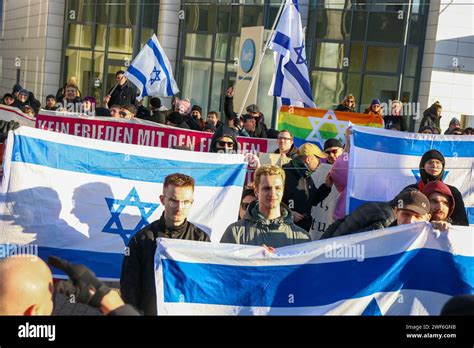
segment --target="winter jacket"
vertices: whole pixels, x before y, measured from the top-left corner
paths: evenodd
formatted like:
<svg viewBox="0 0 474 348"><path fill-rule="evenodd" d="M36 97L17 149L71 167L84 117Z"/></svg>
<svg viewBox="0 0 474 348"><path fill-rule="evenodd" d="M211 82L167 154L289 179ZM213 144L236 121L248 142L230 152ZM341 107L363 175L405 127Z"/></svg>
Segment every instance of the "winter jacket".
<svg viewBox="0 0 474 348"><path fill-rule="evenodd" d="M312 217L311 213L312 207L323 201L331 192L331 188L323 184L317 189L311 177L312 173L308 171L303 163L298 159L294 159L283 166L286 175L284 195L282 201L292 210L304 215L304 218L296 223L300 227L309 232L312 224Z"/></svg>
<svg viewBox="0 0 474 348"><path fill-rule="evenodd" d="M289 158L292 158L298 152L298 148L293 144L290 149L285 155ZM275 154L279 154L280 153L280 149L277 148L274 152Z"/></svg>
<svg viewBox="0 0 474 348"><path fill-rule="evenodd" d="M267 136L267 128L264 122L263 123L264 118L264 114L260 113L260 118L257 120L256 125L255 131L251 133L248 133L250 137L261 138L266 138ZM233 107L233 97L225 96L224 107L224 113L227 119L229 120L239 116L234 112ZM248 135L244 135L240 134L240 135L244 136Z"/></svg>
<svg viewBox="0 0 474 348"><path fill-rule="evenodd" d="M280 207L281 211L281 217L271 220L266 219L259 211L257 199L250 204L244 216L244 218L228 226L221 239L220 243L229 243L251 245L260 246L264 244L275 248L312 241L310 235L305 231L294 223L292 218L291 211L282 203Z"/></svg>
<svg viewBox="0 0 474 348"><path fill-rule="evenodd" d="M390 129L395 128L400 131L408 131L408 127L406 118L403 116L398 116L388 115L383 117L385 126L385 129Z"/></svg>
<svg viewBox="0 0 474 348"><path fill-rule="evenodd" d="M396 218L393 207L387 202L369 202L358 207L350 214L330 225L321 237L323 239L347 235L362 232L386 228L396 225Z"/></svg>
<svg viewBox="0 0 474 348"><path fill-rule="evenodd" d="M128 244L128 253L123 259L120 283L121 295L125 302L132 305L145 315L156 315L156 294L154 270L154 259L156 248L156 238L165 238L180 239L209 242L210 238L205 232L187 221L182 226L175 228L169 228L165 226L164 216L162 215L160 219L147 226L135 234Z"/></svg>
<svg viewBox="0 0 474 348"><path fill-rule="evenodd" d="M109 109L112 105L118 105L123 106L131 104L135 104L135 98L136 92L134 88L133 88L128 82L123 85L118 85L112 93L108 105ZM109 92L110 95L110 92L112 89Z"/></svg>
<svg viewBox="0 0 474 348"><path fill-rule="evenodd" d="M440 120L442 116L438 116L437 113L436 103L434 103L427 109L423 112L423 117L420 124L420 130L423 126L427 125L436 127L440 129Z"/></svg>
<svg viewBox="0 0 474 348"><path fill-rule="evenodd" d="M355 112L355 109L347 107L347 106L343 104L339 104L334 110L334 111L351 112Z"/></svg>
<svg viewBox="0 0 474 348"><path fill-rule="evenodd" d="M0 120L0 144L4 143L8 136L8 132L11 130L14 130L20 127L20 124L17 122L13 120L8 121Z"/></svg>

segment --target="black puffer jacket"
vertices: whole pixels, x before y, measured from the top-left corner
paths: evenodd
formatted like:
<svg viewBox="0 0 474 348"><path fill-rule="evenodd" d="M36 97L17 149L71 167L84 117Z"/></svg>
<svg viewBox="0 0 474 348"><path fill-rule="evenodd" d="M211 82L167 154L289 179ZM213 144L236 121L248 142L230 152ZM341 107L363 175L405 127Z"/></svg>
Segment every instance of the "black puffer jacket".
<svg viewBox="0 0 474 348"><path fill-rule="evenodd" d="M180 239L209 242L210 238L205 232L187 221L180 227L172 229L165 226L164 216L162 215L160 219L154 222L137 233L130 241L128 247L128 256L126 255L123 260L120 283L121 295L125 302L132 305L139 310L145 315L157 315L156 300L156 294L154 270L154 259L156 248L156 238L165 238Z"/></svg>
<svg viewBox="0 0 474 348"><path fill-rule="evenodd" d="M312 224L312 217L311 213L312 207L323 201L331 192L331 188L326 186L324 183L317 189L311 177L312 172L308 172L304 164L298 159L293 159L292 161L282 166L286 174L284 195L282 201L284 203L292 210L304 215L304 218L295 224L309 232Z"/></svg>
<svg viewBox="0 0 474 348"><path fill-rule="evenodd" d="M423 112L423 117L420 124L420 129L424 126L428 125L440 128L440 120L442 116L438 116L437 113L437 108L439 104L435 102L427 109Z"/></svg>
<svg viewBox="0 0 474 348"><path fill-rule="evenodd" d="M396 225L396 218L393 207L387 202L370 202L357 207L350 215L346 215L345 217L335 221L334 223L330 225L321 237L321 239L325 239L335 237L362 232L386 228Z"/></svg>

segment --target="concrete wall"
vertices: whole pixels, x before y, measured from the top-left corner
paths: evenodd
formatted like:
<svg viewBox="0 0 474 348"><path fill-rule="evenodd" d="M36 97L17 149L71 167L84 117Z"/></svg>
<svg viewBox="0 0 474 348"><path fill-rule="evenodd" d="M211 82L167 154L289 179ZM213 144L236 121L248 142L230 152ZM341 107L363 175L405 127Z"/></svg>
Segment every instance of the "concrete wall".
<svg viewBox="0 0 474 348"><path fill-rule="evenodd" d="M443 107L443 117L441 121L442 131L446 129L452 116L461 119L461 115L474 115L474 4L461 0L454 0L449 2L431 1L428 17L427 29L420 82L419 99L422 108L428 107L438 99ZM474 123L474 116L469 123ZM415 128L418 129L419 119Z"/></svg>
<svg viewBox="0 0 474 348"><path fill-rule="evenodd" d="M15 57L21 57L21 67L20 84L25 88L33 92L43 104L45 95L55 93L59 85L59 81L64 15L65 0L18 0L16 1L5 1L5 8L4 36L0 46L2 61L0 80L0 95L11 91L13 86L16 82L16 69L14 65Z"/></svg>

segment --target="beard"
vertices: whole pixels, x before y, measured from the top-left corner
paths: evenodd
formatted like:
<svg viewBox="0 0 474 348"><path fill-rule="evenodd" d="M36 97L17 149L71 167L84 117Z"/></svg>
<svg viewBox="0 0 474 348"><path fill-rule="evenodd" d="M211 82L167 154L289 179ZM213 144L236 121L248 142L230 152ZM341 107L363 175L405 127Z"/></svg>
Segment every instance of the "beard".
<svg viewBox="0 0 474 348"><path fill-rule="evenodd" d="M446 221L447 219L447 214L443 212L438 210L438 211L433 212L432 216L432 220L435 221Z"/></svg>

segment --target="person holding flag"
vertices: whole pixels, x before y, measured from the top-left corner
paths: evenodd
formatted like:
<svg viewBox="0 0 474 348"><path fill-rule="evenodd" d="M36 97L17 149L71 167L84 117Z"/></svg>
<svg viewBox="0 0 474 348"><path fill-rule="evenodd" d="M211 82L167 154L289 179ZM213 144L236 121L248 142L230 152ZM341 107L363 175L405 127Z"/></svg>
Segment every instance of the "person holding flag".
<svg viewBox="0 0 474 348"><path fill-rule="evenodd" d="M289 105L309 107L316 107L313 98L309 79L308 66L305 49L305 41L298 1L296 0L285 0L284 8L275 31L270 42L269 47L275 51L275 72L273 76L273 80L268 94L281 98L282 105Z"/></svg>
<svg viewBox="0 0 474 348"><path fill-rule="evenodd" d="M141 100L146 96L161 97L159 96L170 97L179 92L177 84L174 79L170 63L166 55L157 38L155 33L147 42L134 60L133 60L124 76L128 78L134 85L140 89L140 93L137 97L137 100Z"/></svg>

